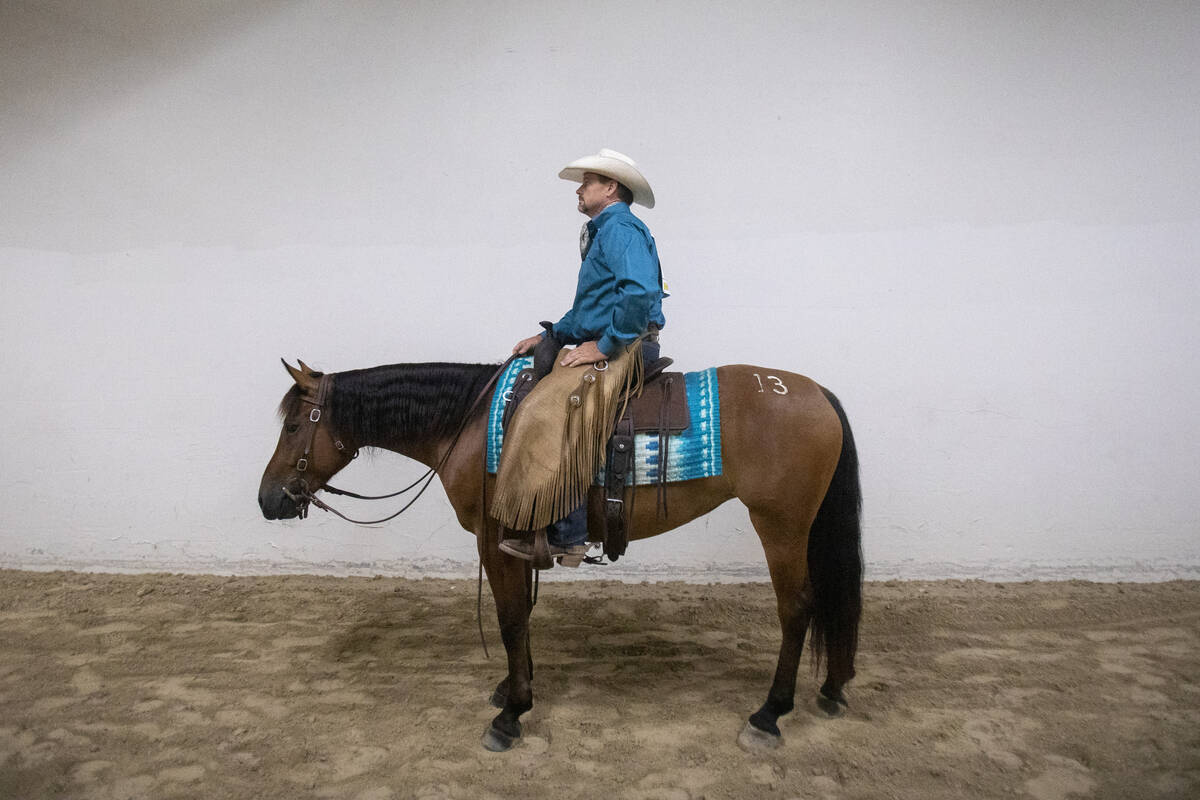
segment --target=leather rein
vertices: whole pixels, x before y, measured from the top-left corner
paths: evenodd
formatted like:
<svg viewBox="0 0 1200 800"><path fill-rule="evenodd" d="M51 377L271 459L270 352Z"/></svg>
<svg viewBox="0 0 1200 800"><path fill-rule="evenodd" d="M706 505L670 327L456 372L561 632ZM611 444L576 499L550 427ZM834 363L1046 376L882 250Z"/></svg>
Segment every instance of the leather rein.
<svg viewBox="0 0 1200 800"><path fill-rule="evenodd" d="M518 355L514 354L507 359L492 375L470 406L444 454L437 464L408 486L395 492L383 495L367 496L344 490L326 484L321 490L334 494L365 500L387 499L399 496L420 485L419 491L395 513L380 519L367 521L353 519L327 504L308 488L308 483L304 476L319 424L332 389L332 372L321 375L315 395L306 394L300 400L312 406L308 418L311 425L303 455L298 460L294 468L298 475L283 487L283 493L297 505L300 519L306 518L309 504L335 515L351 523L362 525L373 525L390 521L411 507L424 492L446 463L471 419L485 398L489 396L499 378ZM333 444L337 450L344 451L346 446L335 435ZM359 456L356 449L351 459ZM295 483L298 491L290 487Z"/></svg>

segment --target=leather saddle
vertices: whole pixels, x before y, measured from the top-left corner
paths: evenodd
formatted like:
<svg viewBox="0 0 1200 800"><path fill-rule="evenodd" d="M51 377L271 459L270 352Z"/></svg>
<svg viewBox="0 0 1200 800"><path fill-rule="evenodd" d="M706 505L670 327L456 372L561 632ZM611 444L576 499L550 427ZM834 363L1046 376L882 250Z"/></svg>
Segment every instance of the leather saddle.
<svg viewBox="0 0 1200 800"><path fill-rule="evenodd" d="M657 514L667 514L666 496L667 470L671 434L678 434L690 426L684 373L665 371L674 361L669 358L661 358L647 365L641 394L629 399L624 412L618 420L607 447L604 485L593 489L591 494L603 493L603 514L595 514L595 504L589 504L589 531L601 532L605 555L613 562L626 552L629 536L629 523L632 518L632 502L627 509L625 499L633 497L632 487L626 487L626 479L632 476L636 484L636 468L634 446L636 433L658 434L658 461L654 481L658 488Z"/></svg>
<svg viewBox="0 0 1200 800"><path fill-rule="evenodd" d="M606 447L605 481L603 486L591 487L588 498L588 518L589 540L603 542L604 554L613 562L625 553L629 539L629 521L632 517L632 504L624 501L634 495L625 482L636 470L634 444L636 434L657 433L659 458L655 481L658 488L658 514L666 515L666 469L671 434L677 434L691 426L683 372L666 372L674 359L663 357L646 365L641 393L628 399ZM533 365L519 373L502 417L502 428L506 431L516 409L541 378L550 372L561 345L552 334L550 323L542 322L548 333L534 350ZM535 559L534 568L543 569L553 565L548 557ZM541 545L536 551L545 552L545 529L534 532Z"/></svg>

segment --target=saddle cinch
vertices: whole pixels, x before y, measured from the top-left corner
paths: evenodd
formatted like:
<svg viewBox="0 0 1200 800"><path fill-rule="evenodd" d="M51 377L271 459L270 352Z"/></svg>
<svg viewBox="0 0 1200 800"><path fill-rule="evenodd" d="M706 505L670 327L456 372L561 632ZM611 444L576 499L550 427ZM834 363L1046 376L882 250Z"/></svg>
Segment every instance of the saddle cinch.
<svg viewBox="0 0 1200 800"><path fill-rule="evenodd" d="M655 480L657 488L657 514L667 514L667 464L671 435L681 433L691 425L683 372L665 372L674 359L662 357L646 365L640 393L629 398L606 446L603 486L592 486L588 493L588 541L603 543L604 554L614 562L626 552L629 536L629 522L633 514L632 491L627 491L626 480L635 470L634 442L637 434L658 434L659 465ZM502 427L506 430L518 406L542 377L550 373L561 344L551 335L549 323L542 323L548 334L535 349L533 365L517 375L511 398L503 414ZM535 530L535 553L544 555L534 560L536 570L553 566L545 540L546 529Z"/></svg>

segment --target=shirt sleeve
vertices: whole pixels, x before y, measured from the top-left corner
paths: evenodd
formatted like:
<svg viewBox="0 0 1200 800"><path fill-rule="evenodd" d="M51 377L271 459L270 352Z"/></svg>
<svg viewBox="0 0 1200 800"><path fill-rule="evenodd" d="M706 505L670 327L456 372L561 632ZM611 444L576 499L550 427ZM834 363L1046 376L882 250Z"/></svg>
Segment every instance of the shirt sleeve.
<svg viewBox="0 0 1200 800"><path fill-rule="evenodd" d="M659 266L645 234L635 226L628 224L608 224L601 244L606 262L614 274L617 296L609 324L598 343L599 350L606 356L612 356L622 347L631 343L646 330L650 320L650 313L654 300L660 297Z"/></svg>
<svg viewBox="0 0 1200 800"><path fill-rule="evenodd" d="M570 344L574 334L568 333L574 329L574 309L569 309L558 322L553 325L552 329L553 335L561 342Z"/></svg>

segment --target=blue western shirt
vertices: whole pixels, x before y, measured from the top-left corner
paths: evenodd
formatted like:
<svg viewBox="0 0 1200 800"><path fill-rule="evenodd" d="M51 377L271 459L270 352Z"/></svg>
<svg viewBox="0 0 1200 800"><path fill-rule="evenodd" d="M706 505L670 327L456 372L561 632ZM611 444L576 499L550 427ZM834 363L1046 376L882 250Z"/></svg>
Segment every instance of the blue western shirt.
<svg viewBox="0 0 1200 800"><path fill-rule="evenodd" d="M587 224L591 240L580 267L573 306L553 327L554 336L564 343L577 344L598 339L598 349L607 356L613 355L623 346L630 344L653 323L661 327L666 323L662 311L663 293L659 260L654 240L645 224L633 214L627 204L618 202L610 205Z"/></svg>

